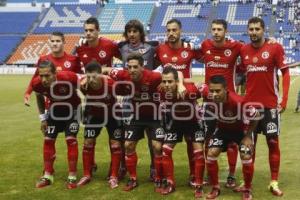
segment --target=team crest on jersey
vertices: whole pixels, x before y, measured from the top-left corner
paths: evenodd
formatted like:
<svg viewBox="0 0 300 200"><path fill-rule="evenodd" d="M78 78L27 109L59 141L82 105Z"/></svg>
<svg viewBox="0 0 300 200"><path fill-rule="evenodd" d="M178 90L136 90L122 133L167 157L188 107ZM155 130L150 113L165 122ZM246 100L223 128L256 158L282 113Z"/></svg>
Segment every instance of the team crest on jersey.
<svg viewBox="0 0 300 200"><path fill-rule="evenodd" d="M183 58L187 58L188 56L188 52L187 51L183 51L181 54L182 59Z"/></svg>
<svg viewBox="0 0 300 200"><path fill-rule="evenodd" d="M142 91L144 92L149 90L149 86L147 85L142 85L141 88Z"/></svg>
<svg viewBox="0 0 300 200"><path fill-rule="evenodd" d="M227 57L231 56L232 52L230 49L226 49L224 52L224 55Z"/></svg>
<svg viewBox="0 0 300 200"><path fill-rule="evenodd" d="M269 52L266 51L262 53L262 58L264 59L268 59L269 57Z"/></svg>
<svg viewBox="0 0 300 200"><path fill-rule="evenodd" d="M176 57L172 57L172 62L177 62L178 60L178 58Z"/></svg>
<svg viewBox="0 0 300 200"><path fill-rule="evenodd" d="M256 57L255 57L251 60L255 63L259 62L258 61L258 58Z"/></svg>
<svg viewBox="0 0 300 200"><path fill-rule="evenodd" d="M106 56L106 52L102 50L99 52L99 57L101 58L105 58Z"/></svg>
<svg viewBox="0 0 300 200"><path fill-rule="evenodd" d="M70 68L71 66L71 62L67 61L64 62L64 67L66 68Z"/></svg>
<svg viewBox="0 0 300 200"><path fill-rule="evenodd" d="M141 54L145 54L147 50L145 49L140 49L137 51Z"/></svg>
<svg viewBox="0 0 300 200"><path fill-rule="evenodd" d="M221 57L219 56L214 56L214 59L217 61L221 59Z"/></svg>

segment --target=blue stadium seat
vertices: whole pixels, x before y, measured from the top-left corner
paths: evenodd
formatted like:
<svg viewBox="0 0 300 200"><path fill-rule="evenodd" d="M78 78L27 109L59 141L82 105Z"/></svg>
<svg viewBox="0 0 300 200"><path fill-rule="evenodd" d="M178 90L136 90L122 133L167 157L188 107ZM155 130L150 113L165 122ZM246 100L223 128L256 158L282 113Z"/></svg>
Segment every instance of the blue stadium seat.
<svg viewBox="0 0 300 200"><path fill-rule="evenodd" d="M152 4L107 4L101 12L99 17L98 18L99 22L101 26L101 32L104 33L121 33L124 31L124 27L127 22L132 19L137 19L141 21L144 25L145 29L147 25L150 20L150 19L154 5Z"/></svg>
<svg viewBox="0 0 300 200"><path fill-rule="evenodd" d="M33 24L35 20L37 20L38 17L40 13L38 12L0 12L0 34L23 34L27 33Z"/></svg>
<svg viewBox="0 0 300 200"><path fill-rule="evenodd" d="M0 64L4 63L7 58L11 55L16 47L20 42L22 38L21 36L0 36L0 46L2 47L0 53ZM3 48L4 47L6 48Z"/></svg>
<svg viewBox="0 0 300 200"><path fill-rule="evenodd" d="M45 16L35 30L34 33L50 33L54 31L60 31L64 33L82 33L83 31L83 25L85 20L90 17L96 15L96 12L98 8L96 5L92 4L79 4L75 5L55 5L49 9Z"/></svg>

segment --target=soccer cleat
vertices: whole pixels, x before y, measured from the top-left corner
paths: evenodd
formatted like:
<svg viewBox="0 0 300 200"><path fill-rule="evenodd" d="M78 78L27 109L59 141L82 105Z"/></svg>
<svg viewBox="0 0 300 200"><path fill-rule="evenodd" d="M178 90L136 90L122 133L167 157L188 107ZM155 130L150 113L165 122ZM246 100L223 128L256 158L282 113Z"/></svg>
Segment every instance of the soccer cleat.
<svg viewBox="0 0 300 200"><path fill-rule="evenodd" d="M155 180L154 183L155 192L160 193L161 193L162 189L162 181L160 180Z"/></svg>
<svg viewBox="0 0 300 200"><path fill-rule="evenodd" d="M195 188L196 187L195 178L194 176L190 176L189 178L188 185L193 188Z"/></svg>
<svg viewBox="0 0 300 200"><path fill-rule="evenodd" d="M91 181L91 177L87 176L83 176L79 181L77 184L77 186L83 186L87 184Z"/></svg>
<svg viewBox="0 0 300 200"><path fill-rule="evenodd" d="M250 190L245 189L242 193L242 200L252 200L252 195Z"/></svg>
<svg viewBox="0 0 300 200"><path fill-rule="evenodd" d="M279 181L273 181L275 180L271 181L268 187L268 188L272 193L273 195L278 196L283 196L283 192L279 189L278 182Z"/></svg>
<svg viewBox="0 0 300 200"><path fill-rule="evenodd" d="M232 189L236 187L236 178L233 176L228 176L227 179L227 181L225 185L226 188L231 188Z"/></svg>
<svg viewBox="0 0 300 200"><path fill-rule="evenodd" d="M118 175L118 180L120 181L124 179L126 175L127 171L127 169L122 167L123 168L119 168Z"/></svg>
<svg viewBox="0 0 300 200"><path fill-rule="evenodd" d="M108 182L110 186L111 189L117 188L118 186L118 179L114 177L110 177L109 181Z"/></svg>
<svg viewBox="0 0 300 200"><path fill-rule="evenodd" d="M195 188L194 197L197 198L202 198L203 196L203 187L201 186L196 186Z"/></svg>
<svg viewBox="0 0 300 200"><path fill-rule="evenodd" d="M76 176L69 176L67 180L67 188L70 189L75 189L77 186L77 182L76 184L77 180Z"/></svg>
<svg viewBox="0 0 300 200"><path fill-rule="evenodd" d="M210 184L209 180L209 176L205 176L203 182L203 186L209 186Z"/></svg>
<svg viewBox="0 0 300 200"><path fill-rule="evenodd" d="M91 171L92 173L90 174L95 173L96 172L98 168L97 165L98 164L93 164L92 169L91 167Z"/></svg>
<svg viewBox="0 0 300 200"><path fill-rule="evenodd" d="M164 179L163 184L161 191L162 196L163 195L167 195L175 191L175 185L171 183L166 180L165 181Z"/></svg>
<svg viewBox="0 0 300 200"><path fill-rule="evenodd" d="M130 191L137 187L138 185L137 181L136 180L131 178L132 179L129 179L126 185L123 190L126 191Z"/></svg>
<svg viewBox="0 0 300 200"><path fill-rule="evenodd" d="M215 200L220 194L220 188L218 187L213 187L211 191L206 197L206 199L213 200Z"/></svg>
<svg viewBox="0 0 300 200"><path fill-rule="evenodd" d="M233 188L233 191L236 192L243 192L245 189L244 183L245 182L241 181L240 185Z"/></svg>
<svg viewBox="0 0 300 200"><path fill-rule="evenodd" d="M296 107L294 112L297 113L299 112L299 107Z"/></svg>
<svg viewBox="0 0 300 200"><path fill-rule="evenodd" d="M36 188L42 188L50 185L54 183L53 182L54 180L52 175L45 175L41 177L36 184Z"/></svg>

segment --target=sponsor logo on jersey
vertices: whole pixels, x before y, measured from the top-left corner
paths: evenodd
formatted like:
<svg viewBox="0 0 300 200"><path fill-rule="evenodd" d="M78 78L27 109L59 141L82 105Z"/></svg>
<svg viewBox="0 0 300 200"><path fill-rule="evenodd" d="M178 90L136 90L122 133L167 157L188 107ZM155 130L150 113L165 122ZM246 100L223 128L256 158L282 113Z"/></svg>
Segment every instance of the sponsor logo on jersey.
<svg viewBox="0 0 300 200"><path fill-rule="evenodd" d="M174 56L173 58L172 56L172 62L177 62L178 60L178 58Z"/></svg>
<svg viewBox="0 0 300 200"><path fill-rule="evenodd" d="M264 59L268 59L269 57L269 52L266 51L262 53L262 58Z"/></svg>
<svg viewBox="0 0 300 200"><path fill-rule="evenodd" d="M106 52L102 50L99 52L99 57L101 58L105 58L106 56Z"/></svg>
<svg viewBox="0 0 300 200"><path fill-rule="evenodd" d="M165 67L172 67L178 70L181 70L186 69L187 66L184 64L180 65L169 63L168 63L163 66Z"/></svg>
<svg viewBox="0 0 300 200"><path fill-rule="evenodd" d="M267 125L267 134L277 133L278 132L277 125L273 122L269 122Z"/></svg>
<svg viewBox="0 0 300 200"><path fill-rule="evenodd" d="M71 62L67 61L64 62L64 67L66 68L70 68L71 66Z"/></svg>
<svg viewBox="0 0 300 200"><path fill-rule="evenodd" d="M206 66L208 67L215 68L228 68L228 64L224 64L212 61L211 61L209 62L208 62Z"/></svg>
<svg viewBox="0 0 300 200"><path fill-rule="evenodd" d="M224 55L227 57L231 56L232 52L230 49L226 49L224 52Z"/></svg>
<svg viewBox="0 0 300 200"><path fill-rule="evenodd" d="M183 58L187 58L188 56L188 52L187 51L183 51L181 54L182 59Z"/></svg>
<svg viewBox="0 0 300 200"><path fill-rule="evenodd" d="M262 66L252 65L248 65L247 68L247 72L267 72L268 71L266 66Z"/></svg>
<svg viewBox="0 0 300 200"><path fill-rule="evenodd" d="M259 62L258 61L258 58L256 57L255 57L251 60L255 63Z"/></svg>

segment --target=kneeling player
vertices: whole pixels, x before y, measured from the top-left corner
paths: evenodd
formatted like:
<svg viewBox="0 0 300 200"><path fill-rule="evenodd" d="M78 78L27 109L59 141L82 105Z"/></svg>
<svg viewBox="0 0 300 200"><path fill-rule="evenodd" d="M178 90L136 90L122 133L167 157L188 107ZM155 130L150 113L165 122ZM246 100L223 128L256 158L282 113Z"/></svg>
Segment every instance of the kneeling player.
<svg viewBox="0 0 300 200"><path fill-rule="evenodd" d="M54 170L53 165L55 158L55 143L58 133L64 131L65 133L68 150L68 154L69 174L67 182L67 188L71 189L76 187L76 177L78 154L78 146L76 136L79 130L79 125L77 115L77 108L80 103L80 100L76 92L78 78L76 74L72 72L63 71L61 72L57 72L53 63L49 61L42 61L38 67L38 72L39 76L33 79L32 83L33 91L36 91L38 109L39 109L41 124L41 129L44 134L44 147L43 152L44 156L44 173L36 185L37 188L41 188L49 185L53 183L53 176ZM50 99L50 105L48 113L45 113L45 105L44 96Z"/></svg>
<svg viewBox="0 0 300 200"><path fill-rule="evenodd" d="M252 199L251 190L251 184L254 170L252 158L253 146L253 131L257 124L256 118L259 114L254 107L246 108L243 104L243 98L233 92L227 90L226 86L226 82L223 76L218 75L216 76L212 76L209 81L209 94L213 102L210 106L214 107L213 111L217 122L216 128L209 142L208 147L209 148L206 163L207 168L212 184L212 190L206 197L206 199L216 199L220 193L220 189L218 177L218 166L217 159L221 152L226 149L228 144L232 142L239 144L240 154L243 166L242 168L245 184L245 189L243 192L243 199L248 200Z"/></svg>
<svg viewBox="0 0 300 200"><path fill-rule="evenodd" d="M97 137L100 133L103 127L106 126L109 136L109 143L111 151L111 169L110 173L109 184L112 189L118 187L118 171L122 152L120 140L122 139L122 131L119 125L112 115L112 108L116 101L112 93L114 81L108 77L101 75L101 67L99 63L93 61L85 66L86 74L86 79L82 79L81 84L81 91L86 95L86 101L84 121L85 126L84 135L84 143L82 155L83 159L83 165L84 175L77 184L82 186L90 182L92 173L91 172L94 161L93 154L95 147Z"/></svg>
<svg viewBox="0 0 300 200"><path fill-rule="evenodd" d="M202 185L203 183L203 174L205 163L203 152L204 133L198 122L199 118L196 114L196 110L198 107L197 100L200 96L198 91L194 83L184 83L186 90L185 96L183 98L179 98L177 94L178 74L177 70L171 67L167 67L163 69L162 82L162 89L160 93L162 102L161 101L161 106L163 106L163 117L165 136L164 143L162 148L163 154L162 162L163 170L163 181L160 190L161 194L167 195L175 190L174 167L172 156L173 149L177 143L182 141L183 135L190 137L192 139L193 159L195 163L193 171L195 172L195 197L198 198L202 197L203 193Z"/></svg>

